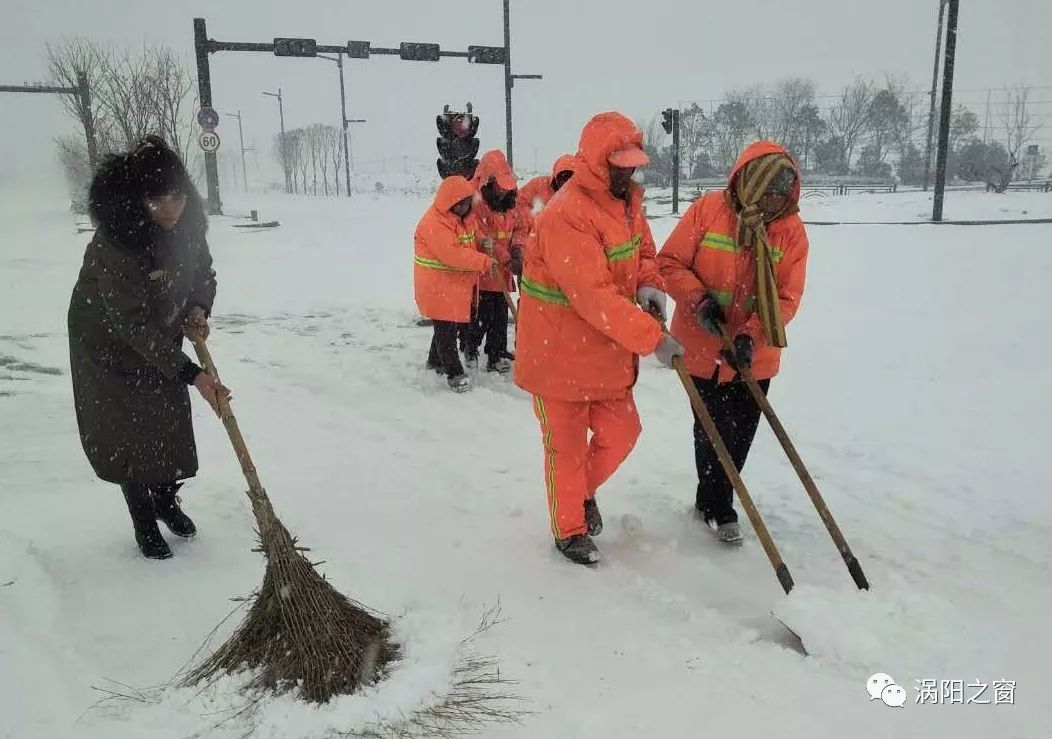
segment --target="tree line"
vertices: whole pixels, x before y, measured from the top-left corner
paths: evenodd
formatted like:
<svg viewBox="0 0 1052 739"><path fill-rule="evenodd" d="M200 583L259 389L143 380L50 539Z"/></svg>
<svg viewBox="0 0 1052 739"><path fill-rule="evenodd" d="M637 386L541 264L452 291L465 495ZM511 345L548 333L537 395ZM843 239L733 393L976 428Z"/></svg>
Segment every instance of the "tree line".
<svg viewBox="0 0 1052 739"><path fill-rule="evenodd" d="M757 139L773 139L787 146L807 173L841 177L853 176L918 185L924 183L929 125L930 95L910 90L905 80L888 79L881 83L859 77L833 96L818 96L814 82L803 78L786 78L771 85L730 91L706 108L694 102L680 112L680 175L696 179L724 177L745 145ZM1001 192L1017 177L1034 176L1045 166L1044 158L1025 155L1025 148L1042 127L1031 102L1030 88L1007 89L996 113L992 135L980 135L980 116L960 103L952 110L949 143L948 177L984 182ZM673 151L657 115L641 126L659 185L671 180ZM940 114L935 110L936 129ZM937 142L937 129L931 139Z"/></svg>
<svg viewBox="0 0 1052 739"><path fill-rule="evenodd" d="M343 140L341 128L331 125L316 123L309 126L285 131L284 138L280 132L273 139L272 153L280 166L289 174L293 193L320 195L340 194L340 178L343 160Z"/></svg>

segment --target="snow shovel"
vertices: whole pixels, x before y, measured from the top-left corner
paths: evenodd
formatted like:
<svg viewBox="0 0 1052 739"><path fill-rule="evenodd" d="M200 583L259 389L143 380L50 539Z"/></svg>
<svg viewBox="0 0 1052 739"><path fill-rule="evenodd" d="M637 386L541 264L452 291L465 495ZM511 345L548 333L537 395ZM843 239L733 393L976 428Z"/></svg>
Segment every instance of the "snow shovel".
<svg viewBox="0 0 1052 739"><path fill-rule="evenodd" d="M732 484L766 554L785 593L789 594L794 586L794 581L775 544L736 467L699 392L685 366L681 357L674 357L672 363L689 398L694 411L714 449L725 472ZM665 334L670 335L666 325L656 314Z"/></svg>
<svg viewBox="0 0 1052 739"><path fill-rule="evenodd" d="M842 557L853 580L859 590L869 590L869 585L867 579L841 532L818 489L765 394L753 375L750 366L739 366L738 373L747 385L754 399L763 412L797 474ZM725 325L719 324L725 351L734 358L734 345Z"/></svg>

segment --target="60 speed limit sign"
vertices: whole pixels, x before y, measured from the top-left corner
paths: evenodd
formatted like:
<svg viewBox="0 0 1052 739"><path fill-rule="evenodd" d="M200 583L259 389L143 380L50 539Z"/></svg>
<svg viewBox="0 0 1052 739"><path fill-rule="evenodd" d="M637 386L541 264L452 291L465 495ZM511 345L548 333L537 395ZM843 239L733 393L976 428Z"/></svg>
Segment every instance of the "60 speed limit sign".
<svg viewBox="0 0 1052 739"><path fill-rule="evenodd" d="M198 140L200 148L206 153L215 153L220 146L220 137L214 132L207 132L201 133Z"/></svg>

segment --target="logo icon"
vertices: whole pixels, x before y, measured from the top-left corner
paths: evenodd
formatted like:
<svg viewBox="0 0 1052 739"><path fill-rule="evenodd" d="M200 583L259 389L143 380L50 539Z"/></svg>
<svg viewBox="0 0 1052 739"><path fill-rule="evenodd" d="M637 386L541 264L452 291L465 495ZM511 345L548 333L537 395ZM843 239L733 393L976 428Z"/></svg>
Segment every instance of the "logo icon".
<svg viewBox="0 0 1052 739"><path fill-rule="evenodd" d="M892 677L885 673L875 673L867 680L866 687L871 700L881 699L888 707L903 707L907 699L906 690L898 685Z"/></svg>

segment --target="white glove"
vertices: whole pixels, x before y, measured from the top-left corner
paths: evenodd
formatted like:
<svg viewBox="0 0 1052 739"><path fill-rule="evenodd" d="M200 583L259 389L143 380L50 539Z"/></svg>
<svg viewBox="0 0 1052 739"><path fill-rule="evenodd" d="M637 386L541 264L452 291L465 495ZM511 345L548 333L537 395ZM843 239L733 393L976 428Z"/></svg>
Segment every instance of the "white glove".
<svg viewBox="0 0 1052 739"><path fill-rule="evenodd" d="M667 367L672 367L674 358L683 356L685 352L684 348L675 338L668 334L665 334L655 351L655 355L660 362Z"/></svg>
<svg viewBox="0 0 1052 739"><path fill-rule="evenodd" d="M649 286L643 286L638 288L636 295L637 302L644 310L657 316L663 321L667 320L666 311L667 296L664 292L656 288Z"/></svg>

